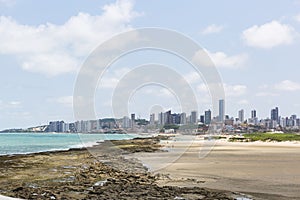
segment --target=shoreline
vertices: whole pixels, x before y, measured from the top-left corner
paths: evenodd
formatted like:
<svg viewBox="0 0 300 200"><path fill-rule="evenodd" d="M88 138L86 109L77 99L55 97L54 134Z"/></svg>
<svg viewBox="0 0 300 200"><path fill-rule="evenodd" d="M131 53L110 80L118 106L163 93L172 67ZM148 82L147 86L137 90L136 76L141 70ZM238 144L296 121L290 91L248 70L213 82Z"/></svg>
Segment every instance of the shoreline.
<svg viewBox="0 0 300 200"><path fill-rule="evenodd" d="M42 146L35 149L35 145L39 143L39 139L34 143L27 143L23 148L23 146L19 149L9 143L8 145L4 144L4 148L0 148L0 156L15 155L26 155L38 153L52 152L61 151L65 151L75 149L88 148L99 145L99 144L108 140L114 139L116 135L116 137L121 136L120 140L124 140L131 139L139 135L133 134L120 134L77 134L56 133L46 134L40 134L43 136L49 137L54 145L47 146L47 145L43 140L41 145L46 145L45 147ZM54 135L64 135L61 137L67 137L72 134L72 137L70 138L71 142L67 141L63 143L59 143L59 136L57 140L51 138ZM21 140L26 137L24 137L25 134L27 138L27 133L22 133L21 139L17 138L16 140ZM4 140L2 141L9 140L15 140L8 138L0 138ZM28 138L35 137L31 133ZM5 135L15 135L9 133ZM99 137L93 137L94 135L98 135ZM93 139L89 139L90 136Z"/></svg>
<svg viewBox="0 0 300 200"><path fill-rule="evenodd" d="M178 197L189 197L186 199L195 199L203 194L214 196L218 199L234 199L239 197L246 199L295 199L290 196L282 196L275 192L257 190L247 183L263 184L258 179L256 183L250 178L244 177L238 169L232 174L226 172L224 176L217 171L221 169L223 158L210 160L207 164L204 157L204 162L199 162L192 156L197 154L200 146L205 142L201 136L173 135L156 135L156 137L136 138L125 140L108 140L88 148L72 148L68 150L51 151L27 154L19 154L0 156L0 178L0 194L25 199L47 199L51 198L82 199L102 197L110 198L112 194L115 198L122 198L117 194L121 192L118 188L125 184L128 188L123 188L124 194L133 199L139 195L146 185L151 189L146 196L166 198L171 196ZM236 152L235 156L244 155L251 156L251 151L259 148L257 152L269 153L275 149L292 149L300 147L300 143L286 142L231 142L223 140L216 140L212 152L224 153L223 157L230 159L227 155ZM155 165L166 161L170 162L168 166L164 166L159 170L153 170ZM49 193L49 188L53 188L47 196L38 196L45 193L45 188ZM166 160L179 153L179 158ZM180 152L186 144L190 147ZM235 178L234 173L239 174L239 180ZM247 154L242 153L247 148ZM226 168L231 167L227 162ZM130 189L138 192L126 191ZM113 194L107 193L108 190ZM279 186L273 187L278 189Z"/></svg>
<svg viewBox="0 0 300 200"><path fill-rule="evenodd" d="M83 150L87 148L84 147L80 147L76 148L62 149L52 150L48 150L37 152L20 153L6 154L0 154L0 157L13 157L17 156L15 157L22 156L39 155L51 153L61 153L70 151ZM97 144L95 145L94 145L91 147L99 145Z"/></svg>
<svg viewBox="0 0 300 200"><path fill-rule="evenodd" d="M0 191L1 195L24 199L129 199L145 198L166 199L182 198L191 199L196 199L200 196L218 199L233 199L234 193L223 190L215 190L196 187L183 187L158 185L157 182L165 176L159 176L149 173L145 166L135 158L125 158L125 156L138 152L146 152L150 154L157 152L162 152L159 142L161 138L152 138L137 138L129 140L115 140L107 141L96 146L86 149L75 149L66 151L37 153L28 155L8 156L0 156Z"/></svg>
<svg viewBox="0 0 300 200"><path fill-rule="evenodd" d="M228 137L227 139L214 139L215 143L230 144L243 144L251 146L256 146L254 145L261 146L287 146L285 147L292 146L296 146L300 147L300 141L251 141L247 142L239 141L228 141ZM91 144L84 146L78 147L73 147L58 149L54 149L42 151L32 152L17 153L7 154L0 154L0 157L5 156L15 156L32 155L37 154L63 152L75 150L83 150L89 148L95 147L107 141L112 141L110 140L101 140L103 141L88 142ZM162 134L158 133L160 134L146 135L145 139L146 138L161 137L178 137L185 136L189 137L202 138L206 137L206 135L193 135L171 134ZM125 140L131 140L136 138L140 138L142 139L144 135L136 135L136 137L132 138L128 138L120 140L120 141ZM83 133L52 133L55 134L85 134ZM89 133L92 134L96 134L105 135L104 133ZM38 132L29 132L32 133L40 133ZM83 145L86 143L82 142L81 144ZM228 135L224 135L224 137L226 136ZM26 134L27 132L23 133ZM11 133L6 133L9 134Z"/></svg>

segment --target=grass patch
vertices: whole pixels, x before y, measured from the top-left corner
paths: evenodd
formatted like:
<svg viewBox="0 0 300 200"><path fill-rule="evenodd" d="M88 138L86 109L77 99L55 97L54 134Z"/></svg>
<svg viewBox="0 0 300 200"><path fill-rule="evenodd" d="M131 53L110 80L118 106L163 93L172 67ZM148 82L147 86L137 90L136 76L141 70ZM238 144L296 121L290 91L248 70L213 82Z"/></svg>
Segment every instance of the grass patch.
<svg viewBox="0 0 300 200"><path fill-rule="evenodd" d="M287 133L282 134L278 133L254 133L252 134L244 134L245 139L248 139L252 141L275 141L279 142L288 141L300 141L300 135Z"/></svg>

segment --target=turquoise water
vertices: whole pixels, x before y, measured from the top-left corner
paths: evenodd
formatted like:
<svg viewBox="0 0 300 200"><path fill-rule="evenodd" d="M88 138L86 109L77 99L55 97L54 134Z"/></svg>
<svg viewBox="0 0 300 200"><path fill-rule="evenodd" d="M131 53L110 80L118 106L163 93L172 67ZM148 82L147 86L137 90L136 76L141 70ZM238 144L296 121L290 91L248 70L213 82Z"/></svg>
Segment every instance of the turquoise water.
<svg viewBox="0 0 300 200"><path fill-rule="evenodd" d="M113 140L117 139L119 140L126 139L130 139L138 136L134 134L75 134L53 133L0 133L0 155L23 154L51 151L63 150L67 150L71 148L78 148L83 147L92 146L102 141L107 140Z"/></svg>

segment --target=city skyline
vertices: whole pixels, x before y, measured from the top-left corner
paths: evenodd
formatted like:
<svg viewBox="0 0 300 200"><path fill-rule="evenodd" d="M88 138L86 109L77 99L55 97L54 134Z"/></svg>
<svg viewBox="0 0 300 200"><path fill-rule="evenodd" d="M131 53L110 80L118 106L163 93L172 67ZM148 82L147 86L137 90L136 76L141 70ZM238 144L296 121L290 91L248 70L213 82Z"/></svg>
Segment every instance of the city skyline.
<svg viewBox="0 0 300 200"><path fill-rule="evenodd" d="M171 125L176 125L182 131L186 132L187 130L191 133L199 133L203 134L208 133L212 134L213 133L244 133L256 131L282 131L299 131L300 127L300 118L297 118L297 115L292 115L289 117L281 117L279 114L279 108L277 107L271 109L270 118L262 119L257 118L255 109L251 111L251 118L244 119L244 110L239 110L237 119L232 116L226 115L224 119L220 118L220 115L212 117L210 110L205 111L204 115L197 116L197 111L191 111L189 116L187 113L174 113L170 110L166 112L157 113L158 118L156 119L154 113L150 115L149 121L135 117L135 113L131 113L130 116L125 116L119 119L114 118L110 118L87 120L78 120L74 122L56 121L52 121L47 125L32 127L25 129L16 129L4 130L2 131L15 132L60 132L83 133L126 133L127 131L134 132L138 131L141 132L168 130L172 132L173 126ZM221 112L226 111L221 109Z"/></svg>
<svg viewBox="0 0 300 200"><path fill-rule="evenodd" d="M78 71L86 58L102 42L121 32L143 27L154 27L170 29L186 35L203 47L215 64L222 79L225 92L225 105L230 116L236 116L242 108L246 116L254 109L258 111L257 116L262 119L270 116L269 108L280 107L282 117L300 113L300 83L298 75L300 62L298 54L300 50L300 3L294 0L279 2L268 1L244 2L229 1L223 2L213 1L207 2L191 1L183 7L180 1L166 1L158 3L143 1L113 1L109 0L85 2L79 0L72 4L55 0L42 2L31 0L25 2L18 0L0 1L0 56L1 60L0 89L0 129L33 126L37 124L46 124L50 121L63 118L67 121L75 121L73 110L73 91ZM147 63L159 63L171 66L184 77L196 94L198 115L210 109L215 116L218 111L213 110L211 97L205 83L199 75L179 58L160 52L146 51L128 55L113 65L111 70L107 72L95 93L95 111L99 118L113 116L111 98L114 88L122 77L135 66ZM172 110L178 113L191 111L183 111L172 92L165 88L154 85L142 88L136 92L129 103L129 112L145 118L152 112L152 108L159 103L162 110Z"/></svg>
<svg viewBox="0 0 300 200"><path fill-rule="evenodd" d="M239 110L236 116L231 116L226 114L225 106L222 104L226 102L222 99L218 101L219 103L219 115L213 116L210 108L203 113L199 113L196 111L191 111L189 115L187 112L179 113L172 113L172 109L167 111L158 113L151 113L148 120L148 125L153 126L162 126L166 124L176 124L180 125L195 124L201 123L206 125L210 125L212 123L221 123L226 126L226 125L243 124L244 122L251 125L260 125L263 123L267 123L271 127L275 128L279 125L283 127L300 127L300 118L297 118L297 114L291 114L288 116L282 116L281 117L279 107L271 108L270 112L270 116L266 118L257 118L257 110L251 110L250 117L245 117L244 109ZM45 124L38 126L27 127L27 128L44 127L48 126L47 130L50 132L67 132L71 130L79 130L83 132L91 132L87 130L99 130L102 125L99 125L105 121L104 124L108 122L107 126L111 129L116 128L123 128L127 129L130 128L132 129L135 125L135 120L143 120L148 118L136 118L136 113L132 113L127 116L120 118L116 118L112 117L95 119L85 120L78 120L74 122L66 122L62 119L54 121L50 121L49 124ZM224 119L220 118L222 113L224 113Z"/></svg>

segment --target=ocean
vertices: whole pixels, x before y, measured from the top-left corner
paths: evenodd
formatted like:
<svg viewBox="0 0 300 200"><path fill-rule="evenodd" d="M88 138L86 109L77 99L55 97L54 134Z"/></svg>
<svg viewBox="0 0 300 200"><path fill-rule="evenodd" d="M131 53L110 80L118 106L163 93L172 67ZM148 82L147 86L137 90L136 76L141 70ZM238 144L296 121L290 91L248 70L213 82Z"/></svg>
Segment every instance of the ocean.
<svg viewBox="0 0 300 200"><path fill-rule="evenodd" d="M52 151L67 150L71 148L78 148L92 146L97 144L97 142L101 142L105 140L116 140L131 139L138 136L135 134L81 134L51 133L0 133L0 155L26 154L32 153Z"/></svg>

